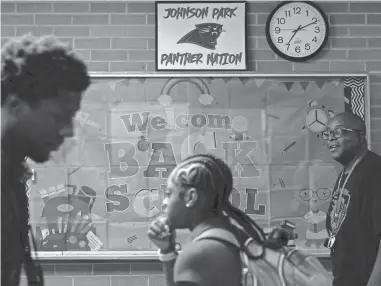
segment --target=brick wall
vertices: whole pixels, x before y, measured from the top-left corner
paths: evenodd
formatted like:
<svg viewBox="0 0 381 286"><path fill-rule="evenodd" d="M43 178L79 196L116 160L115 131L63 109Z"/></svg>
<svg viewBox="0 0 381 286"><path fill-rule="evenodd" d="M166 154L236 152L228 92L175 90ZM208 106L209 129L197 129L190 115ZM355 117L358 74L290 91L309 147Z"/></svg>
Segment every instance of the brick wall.
<svg viewBox="0 0 381 286"><path fill-rule="evenodd" d="M154 72L155 46L154 3L124 2L58 2L1 2L1 35L2 43L11 37L21 35L29 32L36 35L53 34L74 46L88 64L90 70L96 72ZM331 27L331 33L328 45L318 58L306 63L293 63L280 59L270 50L265 38L264 26L267 16L277 3L248 3L248 31L249 69L259 73L328 72L342 73L355 72L371 72L371 123L372 149L381 154L381 3L319 3L328 16ZM112 285L147 286L164 285L160 264L155 261L140 262L136 261L100 262L59 262L51 261L44 263L47 285L59 286L64 285ZM323 261L330 268L328 259Z"/></svg>

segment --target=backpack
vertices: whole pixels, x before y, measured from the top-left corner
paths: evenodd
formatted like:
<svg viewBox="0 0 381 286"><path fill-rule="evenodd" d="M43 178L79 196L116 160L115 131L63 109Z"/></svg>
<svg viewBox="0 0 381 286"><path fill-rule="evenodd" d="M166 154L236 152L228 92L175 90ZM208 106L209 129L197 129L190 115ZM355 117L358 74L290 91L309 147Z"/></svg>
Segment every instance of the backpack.
<svg viewBox="0 0 381 286"><path fill-rule="evenodd" d="M257 243L254 239L250 238L245 241L243 250L241 250L241 258L243 265L243 286L332 286L332 278L316 257L303 253L302 251L283 246L277 249L269 248ZM193 240L212 239L233 245L241 249L240 244L235 235L227 230L219 228L212 228L207 230Z"/></svg>

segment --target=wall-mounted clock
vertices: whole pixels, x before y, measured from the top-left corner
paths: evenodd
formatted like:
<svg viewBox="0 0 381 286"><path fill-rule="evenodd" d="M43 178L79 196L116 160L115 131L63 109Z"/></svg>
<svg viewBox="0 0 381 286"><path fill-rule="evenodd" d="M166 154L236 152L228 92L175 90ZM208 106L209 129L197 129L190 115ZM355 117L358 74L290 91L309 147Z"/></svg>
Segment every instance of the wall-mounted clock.
<svg viewBox="0 0 381 286"><path fill-rule="evenodd" d="M273 51L281 57L287 60L298 62L307 60L318 54L325 45L328 39L329 30L329 26L326 15L315 3L308 1L288 1L281 3L272 11L267 20L266 27L266 37L269 44Z"/></svg>

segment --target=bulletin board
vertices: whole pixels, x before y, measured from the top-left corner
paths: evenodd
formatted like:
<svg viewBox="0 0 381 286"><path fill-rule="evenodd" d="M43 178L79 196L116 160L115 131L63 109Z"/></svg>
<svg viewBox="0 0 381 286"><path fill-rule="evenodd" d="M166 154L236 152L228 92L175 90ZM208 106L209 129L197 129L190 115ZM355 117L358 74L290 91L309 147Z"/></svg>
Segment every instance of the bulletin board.
<svg viewBox="0 0 381 286"><path fill-rule="evenodd" d="M160 213L162 196L169 173L181 160L192 154L210 152L222 158L231 166L234 177L234 187L230 201L255 220L259 225L268 230L287 220L294 224L298 237L295 241L296 248L321 256L329 255L323 244L326 237L325 218L335 180L341 168L331 157L320 134L330 117L339 112L350 111L360 115L369 129L369 77L365 74L296 74L290 75L218 74L162 74L158 75L92 74L92 83L84 95L81 108L74 119L75 136L65 142L61 149L52 154L51 160L45 164L29 163L36 175L29 181L30 217L37 242L38 254L41 259L157 259L156 250L146 234L150 221ZM183 245L187 244L188 231L178 231L178 241Z"/></svg>

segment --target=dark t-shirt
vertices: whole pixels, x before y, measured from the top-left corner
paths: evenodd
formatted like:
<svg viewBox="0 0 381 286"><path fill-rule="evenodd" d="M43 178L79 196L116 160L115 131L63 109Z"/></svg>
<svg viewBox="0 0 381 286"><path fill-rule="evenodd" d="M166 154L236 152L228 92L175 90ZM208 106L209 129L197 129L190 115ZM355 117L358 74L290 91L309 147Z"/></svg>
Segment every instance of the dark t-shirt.
<svg viewBox="0 0 381 286"><path fill-rule="evenodd" d="M332 267L334 278L333 286L366 286L374 266L378 250L379 243L381 236L381 156L369 151L353 171L348 180L342 195L341 200L348 206L341 209L337 208L338 217L343 216L344 219L336 236L335 244L331 250L332 263ZM327 216L327 229L331 232L332 228L331 223L334 219L337 201L339 197L338 184L338 179L335 186ZM341 186L347 177L345 175L341 181Z"/></svg>
<svg viewBox="0 0 381 286"><path fill-rule="evenodd" d="M188 244L180 254L177 259L174 268L174 279L175 283L182 282L191 282L201 286L241 286L242 268L239 249L226 243L210 239L201 239L203 240L193 241ZM206 224L200 225L193 230L191 236L196 237L206 230L212 227L216 227L227 228L222 224L215 221L210 221Z"/></svg>
<svg viewBox="0 0 381 286"><path fill-rule="evenodd" d="M28 208L28 199L26 194L27 168L25 164L14 164L10 158L2 153L1 160L1 242L1 257L2 265L8 262L21 262L24 258L23 240L26 241L28 234L28 221L29 217Z"/></svg>

